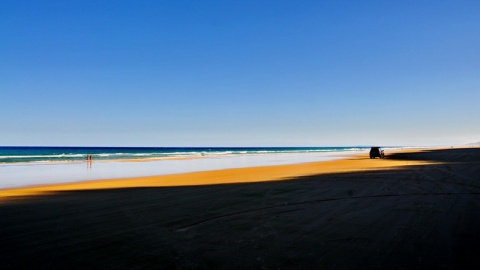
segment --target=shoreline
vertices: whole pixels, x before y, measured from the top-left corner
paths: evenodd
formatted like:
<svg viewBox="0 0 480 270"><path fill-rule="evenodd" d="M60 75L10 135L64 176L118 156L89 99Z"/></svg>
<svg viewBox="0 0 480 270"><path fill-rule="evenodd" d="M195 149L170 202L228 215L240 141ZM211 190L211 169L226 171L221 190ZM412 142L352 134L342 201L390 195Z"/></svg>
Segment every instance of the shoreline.
<svg viewBox="0 0 480 270"><path fill-rule="evenodd" d="M480 148L438 149L390 154L385 159L371 159L366 155L331 161L301 164L212 171L166 176L85 182L76 184L48 186L37 189L19 189L0 202L0 258L5 269L28 269L33 265L39 269L129 269L133 268L154 269L161 267L171 269L399 269L478 269L480 265L479 255L480 199Z"/></svg>
<svg viewBox="0 0 480 270"><path fill-rule="evenodd" d="M18 197L53 193L63 191L86 190L121 188L158 187L193 186L210 185L263 182L287 180L292 178L313 175L364 171L386 169L391 169L406 166L426 164L425 162L413 161L403 161L384 159L369 159L368 154L362 153L363 154L356 153L337 159L322 161L289 164L218 169L161 175L110 178L106 179L84 180L71 182L25 186L0 189L0 201ZM388 154L420 152L425 150L398 150ZM111 161L99 161L107 163Z"/></svg>
<svg viewBox="0 0 480 270"><path fill-rule="evenodd" d="M29 163L5 165L0 165L0 189L68 183L95 180L115 179L176 174L204 171L209 171L236 168L241 168L276 165L285 165L332 160L344 158L359 152L346 152L297 153L284 153L255 155L211 156L200 158L174 159L164 160L150 160L141 162L133 161L134 162L111 160L108 161L102 160L62 163Z"/></svg>
<svg viewBox="0 0 480 270"><path fill-rule="evenodd" d="M97 161L101 160L110 161L134 160L138 161L159 160L174 158L188 159L195 158L225 156L260 155L279 154L319 153L338 152L351 152L368 150L368 148L363 146L343 146L321 147L94 147L41 147L43 146L8 147L0 146L0 164L40 162L84 161L90 157Z"/></svg>

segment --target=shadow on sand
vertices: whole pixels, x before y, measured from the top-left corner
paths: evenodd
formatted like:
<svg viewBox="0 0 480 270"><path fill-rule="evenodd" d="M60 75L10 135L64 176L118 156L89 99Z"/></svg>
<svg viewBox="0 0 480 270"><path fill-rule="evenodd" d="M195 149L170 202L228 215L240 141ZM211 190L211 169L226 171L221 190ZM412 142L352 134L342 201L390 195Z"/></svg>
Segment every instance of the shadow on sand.
<svg viewBox="0 0 480 270"><path fill-rule="evenodd" d="M186 187L140 188L63 192L47 196L34 196L0 204L0 269L36 268L42 269L260 269L478 269L480 263L480 148L431 151L390 155L390 159L434 161L439 164L404 167L400 169L317 175L296 178L287 181Z"/></svg>

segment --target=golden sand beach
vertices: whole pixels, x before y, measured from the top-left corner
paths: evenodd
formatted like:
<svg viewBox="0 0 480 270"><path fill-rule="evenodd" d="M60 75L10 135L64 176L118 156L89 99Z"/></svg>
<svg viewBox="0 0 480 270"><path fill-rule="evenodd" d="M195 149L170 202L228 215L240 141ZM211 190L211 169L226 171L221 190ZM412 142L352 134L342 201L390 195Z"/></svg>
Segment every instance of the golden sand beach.
<svg viewBox="0 0 480 270"><path fill-rule="evenodd" d="M465 148L392 153L385 159L370 159L366 156L353 156L345 160L288 165L233 169L161 176L95 181L16 189L0 190L0 269L27 268L34 265L36 269L68 268L83 269L317 269L462 269L471 266L479 266L480 244L480 148Z"/></svg>
<svg viewBox="0 0 480 270"><path fill-rule="evenodd" d="M180 186L227 184L286 180L296 177L318 174L336 173L394 168L401 166L420 164L426 162L414 161L404 161L387 159L383 160L378 159L372 160L364 155L352 155L350 158L338 160L287 165L265 166L207 171L180 174L129 178L121 179L101 180L85 181L73 183L46 185L32 187L8 189L0 190L0 200L14 197L61 191L102 189L122 188L145 187L157 187ZM130 162L139 162L134 160Z"/></svg>

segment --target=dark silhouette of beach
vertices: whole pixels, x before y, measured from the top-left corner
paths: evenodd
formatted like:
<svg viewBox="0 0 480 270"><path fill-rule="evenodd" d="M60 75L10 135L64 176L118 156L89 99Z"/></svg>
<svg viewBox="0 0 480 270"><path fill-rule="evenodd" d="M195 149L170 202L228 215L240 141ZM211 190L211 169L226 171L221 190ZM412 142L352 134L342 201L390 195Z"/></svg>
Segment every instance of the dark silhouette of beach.
<svg viewBox="0 0 480 270"><path fill-rule="evenodd" d="M479 269L480 263L480 148L466 148L386 155L386 159L427 161L433 164L368 171L305 176L285 181L180 187L133 188L59 192L51 195L40 195L0 202L0 269L260 269Z"/></svg>

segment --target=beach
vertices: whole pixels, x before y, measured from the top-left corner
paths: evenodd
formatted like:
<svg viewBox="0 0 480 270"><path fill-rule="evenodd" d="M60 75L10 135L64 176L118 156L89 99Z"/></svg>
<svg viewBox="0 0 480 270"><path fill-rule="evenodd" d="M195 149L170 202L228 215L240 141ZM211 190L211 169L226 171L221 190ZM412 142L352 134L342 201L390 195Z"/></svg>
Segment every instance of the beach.
<svg viewBox="0 0 480 270"><path fill-rule="evenodd" d="M34 268L39 269L65 268L76 269L356 269L477 269L480 265L480 196L480 148L455 148L387 153L386 159L369 159L368 154L356 155L337 160L296 164L226 169L157 176L135 177L47 185L0 190L0 269Z"/></svg>
<svg viewBox="0 0 480 270"><path fill-rule="evenodd" d="M108 148L100 147L20 147L10 148L0 147L0 189L14 188L30 186L39 186L91 180L128 178L179 174L204 171L212 171L236 168L244 168L279 165L285 165L341 159L360 153L366 153L369 149L344 147L334 148L330 147L292 148L285 147L281 148L138 148L112 147ZM92 156L91 161L86 158Z"/></svg>

